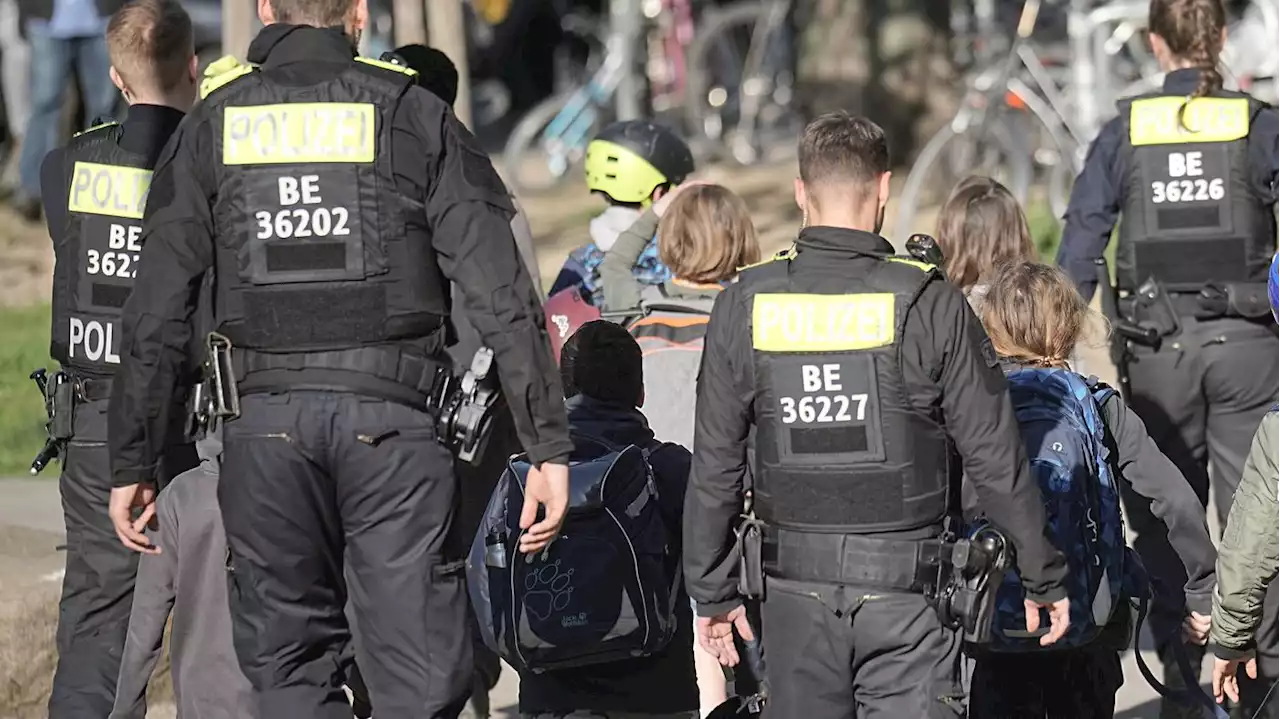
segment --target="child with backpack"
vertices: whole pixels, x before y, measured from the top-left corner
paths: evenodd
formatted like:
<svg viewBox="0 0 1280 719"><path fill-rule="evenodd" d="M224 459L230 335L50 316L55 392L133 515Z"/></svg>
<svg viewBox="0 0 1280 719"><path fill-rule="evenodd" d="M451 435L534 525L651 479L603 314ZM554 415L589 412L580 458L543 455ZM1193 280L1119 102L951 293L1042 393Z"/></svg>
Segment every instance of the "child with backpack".
<svg viewBox="0 0 1280 719"><path fill-rule="evenodd" d="M720 185L686 183L661 198L621 235L600 266L605 310L612 313L636 309L637 318L628 325L644 352L647 401L643 411L658 438L688 447L693 447L694 385L701 360L702 340L713 303L725 284L734 280L740 267L759 262L760 250L753 222L744 200ZM655 233L660 260L671 270L672 277L659 285L647 285L631 278L629 268Z"/></svg>
<svg viewBox="0 0 1280 719"><path fill-rule="evenodd" d="M598 268L621 234L634 224L645 209L687 178L694 171L694 161L688 145L672 131L647 120L620 121L605 127L588 146L585 169L588 190L606 199L609 206L589 223L590 242L570 253L551 289L550 296L554 297L567 289L576 289L590 305L598 307L603 304L603 286ZM650 235L645 248L629 270L637 281L649 285L657 285L671 278L669 270L659 259L656 243Z"/></svg>
<svg viewBox="0 0 1280 719"><path fill-rule="evenodd" d="M541 553L527 557L516 552L519 530L511 521L518 511L528 464L520 457L513 458L490 502L468 559L468 587L486 642L520 673L519 708L524 719L576 719L595 716L610 719L692 719L697 716L698 696L694 678L692 611L680 572L681 518L692 455L685 448L655 440L638 408L645 402L642 351L626 329L614 323L599 320L586 323L563 346L561 366L570 428L575 447L570 459L570 506L560 536Z"/></svg>
<svg viewBox="0 0 1280 719"><path fill-rule="evenodd" d="M1046 717L1085 719L1114 716L1115 693L1123 681L1119 659L1133 630L1129 601L1145 595L1139 562L1126 545L1118 495L1130 491L1151 501L1152 510L1167 526L1169 539L1186 569L1184 636L1201 645L1206 639L1215 575L1215 553L1201 504L1173 463L1160 452L1138 417L1111 387L1068 370L1067 361L1093 315L1072 284L1058 269L1028 261L1003 265L991 274L981 316L993 346L1004 364L1015 409L1033 468L1045 497L1049 535L1067 558L1071 573L1071 628L1052 649L1043 649L1025 632L1021 596L1011 572L998 593L991 643L970 648L975 661L970 702L971 718Z"/></svg>
<svg viewBox="0 0 1280 719"><path fill-rule="evenodd" d="M688 181L662 197L619 237L600 265L605 311L616 312L636 309L638 317L628 324L644 353L645 396L648 400L642 410L657 438L692 448L694 436L695 383L701 362L704 334L714 302L725 284L735 278L740 268L760 261L760 248L749 210L741 198L723 186ZM696 643L694 649L703 714L727 700L727 683L719 663ZM656 233L659 258L670 270L673 278L657 286L633 280L631 270Z"/></svg>

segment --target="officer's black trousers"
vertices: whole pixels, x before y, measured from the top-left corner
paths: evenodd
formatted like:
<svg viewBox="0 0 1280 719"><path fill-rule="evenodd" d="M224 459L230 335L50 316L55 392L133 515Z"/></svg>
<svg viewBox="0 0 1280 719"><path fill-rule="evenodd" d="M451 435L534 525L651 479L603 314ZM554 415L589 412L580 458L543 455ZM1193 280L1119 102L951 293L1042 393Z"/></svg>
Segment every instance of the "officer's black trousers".
<svg viewBox="0 0 1280 719"><path fill-rule="evenodd" d="M74 425L75 438L68 443L59 483L66 530L66 567L63 582L56 641L59 657L48 709L51 719L101 719L111 712L124 642L127 632L139 555L123 546L116 535L107 511L111 488L109 460L106 444L106 400L78 405Z"/></svg>
<svg viewBox="0 0 1280 719"><path fill-rule="evenodd" d="M350 719L351 713L341 688L349 667L343 651L350 635L343 609L349 596L354 614L356 654L378 719L455 717L464 702L473 671L464 580L459 567L447 567L460 555L447 540L457 494L451 456L436 440L431 416L401 404L341 393L295 392L244 396L241 416L226 425L219 502L227 532L231 567L230 595L236 652L246 676L259 693L259 716L275 719Z"/></svg>
<svg viewBox="0 0 1280 719"><path fill-rule="evenodd" d="M764 658L771 696L764 715L776 719L950 719L963 716L963 694L959 680L960 637L940 624L936 614L920 595L875 593L847 587L770 579L762 609Z"/></svg>
<svg viewBox="0 0 1280 719"><path fill-rule="evenodd" d="M1164 339L1158 352L1137 347L1131 367L1131 405L1162 452L1174 462L1207 507L1212 488L1220 527L1224 524L1255 432L1264 414L1276 402L1278 375L1275 325L1232 319L1199 321L1192 317L1180 317L1180 332ZM1167 529L1150 512L1149 503L1130 493L1124 495L1127 519L1136 536L1135 546L1158 583L1161 594L1152 615L1152 629L1158 638L1173 636L1182 613L1181 587L1186 578L1184 567L1167 541ZM1264 624L1272 630L1259 634L1260 674L1264 692L1276 676L1275 586L1267 603L1272 608ZM1181 707L1165 700L1160 717L1200 717L1198 709ZM1182 686L1175 664L1164 660L1166 684ZM1188 647L1193 666L1198 666L1202 648ZM1171 659L1167 649L1161 646L1161 657ZM1252 686L1241 689L1252 696Z"/></svg>

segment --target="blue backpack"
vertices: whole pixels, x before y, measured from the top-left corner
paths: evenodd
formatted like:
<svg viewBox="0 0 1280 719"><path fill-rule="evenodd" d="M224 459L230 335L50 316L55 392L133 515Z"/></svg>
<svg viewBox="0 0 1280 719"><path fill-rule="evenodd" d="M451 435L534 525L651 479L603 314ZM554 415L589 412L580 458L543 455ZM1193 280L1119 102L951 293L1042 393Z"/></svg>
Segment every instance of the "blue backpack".
<svg viewBox="0 0 1280 719"><path fill-rule="evenodd" d="M1134 570L1126 547L1119 493L1112 459L1106 446L1102 407L1115 390L1103 388L1073 372L1060 369L1020 369L1008 374L1011 398L1035 478L1042 490L1051 541L1066 557L1069 571L1067 579L1071 610L1069 631L1053 648L1079 647L1090 643L1120 609L1125 612L1136 588L1130 587ZM1037 637L1026 633L1023 589L1016 571L1007 572L998 593L990 650L1008 652L1042 651ZM1047 617L1042 612L1041 633L1048 629Z"/></svg>
<svg viewBox="0 0 1280 719"><path fill-rule="evenodd" d="M619 447L597 438L574 433L574 451L570 458L568 513L559 537L540 553L525 556L517 550L522 531L518 525L530 466L524 454L511 458L490 499L467 561L469 593L485 644L517 670L535 672L579 667L653 655L666 647L676 631L677 598L682 579L670 534L660 513L657 482L648 457L662 448Z"/></svg>

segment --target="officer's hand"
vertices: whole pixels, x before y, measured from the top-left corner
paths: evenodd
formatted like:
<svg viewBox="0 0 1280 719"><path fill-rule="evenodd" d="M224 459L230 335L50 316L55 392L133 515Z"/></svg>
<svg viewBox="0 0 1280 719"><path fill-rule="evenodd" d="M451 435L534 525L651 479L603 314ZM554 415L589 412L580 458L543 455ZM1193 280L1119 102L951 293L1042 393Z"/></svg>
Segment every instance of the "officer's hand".
<svg viewBox="0 0 1280 719"><path fill-rule="evenodd" d="M1193 612L1183 620L1182 633L1184 641L1188 643L1202 646L1207 643L1211 625L1211 617Z"/></svg>
<svg viewBox="0 0 1280 719"><path fill-rule="evenodd" d="M1218 703L1222 703L1224 694L1231 698L1233 702L1240 703L1237 669L1242 660L1237 659L1231 660L1215 658L1212 679L1212 688L1215 699ZM1257 679L1257 669L1256 658L1250 657L1246 664L1246 672L1250 678Z"/></svg>
<svg viewBox="0 0 1280 719"><path fill-rule="evenodd" d="M1040 627L1039 609L1043 608L1048 611L1050 619L1050 627L1048 633L1040 638L1040 645L1046 647L1055 643L1064 636L1070 625L1069 614L1069 601L1066 597L1050 604L1041 604L1028 599L1024 599L1024 606L1026 618L1026 628L1028 633L1036 633Z"/></svg>
<svg viewBox="0 0 1280 719"><path fill-rule="evenodd" d="M108 513L118 537L126 548L139 552L149 554L158 554L162 551L144 535L143 531L154 518L156 511L156 489L153 485L144 483L112 488L110 495ZM142 509L137 519L133 519L134 509Z"/></svg>
<svg viewBox="0 0 1280 719"><path fill-rule="evenodd" d="M663 194L653 205L652 208L657 216L661 218L674 199L685 190L696 186L712 184L706 181L693 180L689 180Z"/></svg>
<svg viewBox="0 0 1280 719"><path fill-rule="evenodd" d="M697 617L696 624L698 639L703 648L723 666L736 666L740 660L735 644L733 633L735 628L744 641L750 641L755 638L747 618L745 606L739 606L728 613L711 617Z"/></svg>
<svg viewBox="0 0 1280 719"><path fill-rule="evenodd" d="M539 467L531 469L526 479L524 502L519 526L526 531L520 536L519 551L528 554L537 552L551 543L558 534L566 513L568 500L568 468L565 464L544 463ZM539 505L545 510L542 521L537 521Z"/></svg>

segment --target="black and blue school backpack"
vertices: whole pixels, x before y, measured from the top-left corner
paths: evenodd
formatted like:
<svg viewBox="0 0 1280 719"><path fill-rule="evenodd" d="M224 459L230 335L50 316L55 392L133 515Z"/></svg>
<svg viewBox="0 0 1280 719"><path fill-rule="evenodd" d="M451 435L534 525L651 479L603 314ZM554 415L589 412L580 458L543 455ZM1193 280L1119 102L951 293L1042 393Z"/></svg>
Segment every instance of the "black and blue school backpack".
<svg viewBox="0 0 1280 719"><path fill-rule="evenodd" d="M598 439L575 434L571 458L569 508L561 533L546 549L533 555L522 555L517 548L522 531L518 526L530 464L524 454L513 457L494 491L467 559L468 590L484 642L517 670L537 672L590 665L652 655L666 647L676 629L675 604L680 581L679 562L658 506L658 488L646 449L635 446L618 447Z"/></svg>
<svg viewBox="0 0 1280 719"><path fill-rule="evenodd" d="M1010 395L1034 476L1042 492L1051 542L1066 556L1068 567L1067 585L1070 602L1070 629L1052 648L1056 649L1082 646L1092 641L1118 611L1127 611L1132 591L1127 580L1129 555L1126 546L1115 468L1106 443L1102 406L1115 391L1065 369L1018 369L1008 375ZM998 593L989 649L1004 652L1042 651L1038 637L1027 634L1021 579L1015 572L1007 572ZM1042 632L1049 626L1042 615Z"/></svg>

